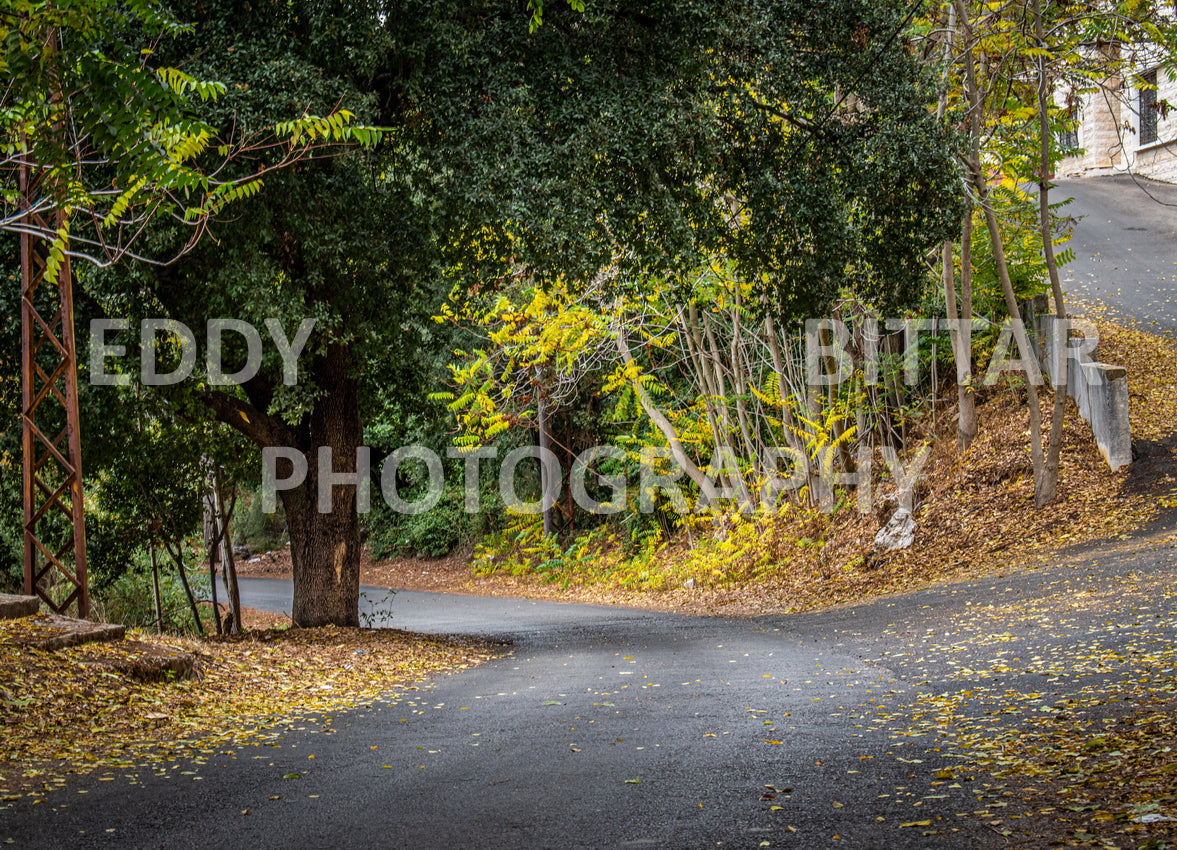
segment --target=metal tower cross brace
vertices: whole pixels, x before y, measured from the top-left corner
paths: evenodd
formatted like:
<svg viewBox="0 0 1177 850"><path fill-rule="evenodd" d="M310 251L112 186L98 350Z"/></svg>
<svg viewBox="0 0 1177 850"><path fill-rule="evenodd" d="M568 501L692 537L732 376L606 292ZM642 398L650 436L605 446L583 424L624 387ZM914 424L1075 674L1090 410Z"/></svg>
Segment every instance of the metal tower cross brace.
<svg viewBox="0 0 1177 850"><path fill-rule="evenodd" d="M48 273L52 236L65 222L65 213L58 208L43 215L32 207L32 201L44 187L45 171L24 166L20 172L20 196L25 215L21 235L22 403L22 489L24 512L24 593L39 596L54 612L63 613L76 603L77 616L84 618L89 614L82 479L77 366L73 319L72 274L68 256L61 259L55 281Z"/></svg>

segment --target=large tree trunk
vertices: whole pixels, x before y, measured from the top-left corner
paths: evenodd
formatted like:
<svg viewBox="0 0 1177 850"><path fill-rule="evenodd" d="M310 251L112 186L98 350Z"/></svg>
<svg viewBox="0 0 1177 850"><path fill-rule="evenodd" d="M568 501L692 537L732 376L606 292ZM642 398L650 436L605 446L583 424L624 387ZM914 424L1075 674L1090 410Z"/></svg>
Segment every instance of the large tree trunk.
<svg viewBox="0 0 1177 850"><path fill-rule="evenodd" d="M294 626L306 628L330 625L343 626L358 626L360 543L358 515L356 511L354 489L337 487L332 512L324 514L317 511L316 483L311 482L316 473L312 467L303 486L282 494L289 529L294 585L292 619Z"/></svg>
<svg viewBox="0 0 1177 850"><path fill-rule="evenodd" d="M289 532L294 584L292 620L297 627L340 626L358 626L359 576L361 545L356 486L332 486L330 511L320 513L318 501L319 447L331 447L334 472L354 472L356 468L356 450L362 443L362 428L359 412L357 383L349 374L346 348L335 343L316 371L319 385L327 394L318 400L310 417L306 445L301 447L306 455L308 471L303 486L282 493Z"/></svg>
<svg viewBox="0 0 1177 850"><path fill-rule="evenodd" d="M330 447L335 473L355 472L357 448L363 444L357 382L351 375L347 347L334 342L313 366L316 383L323 393L315 402L311 413L296 427L266 412L271 392L269 387L244 385L252 404L221 392L208 392L204 397L219 419L241 431L260 447L295 448L306 456L308 474L300 486L280 491L289 532L294 586L292 621L297 627L358 626L359 573L361 545L356 486L333 486L328 511L318 511L319 448ZM289 461L279 461L276 472L280 478L290 474Z"/></svg>

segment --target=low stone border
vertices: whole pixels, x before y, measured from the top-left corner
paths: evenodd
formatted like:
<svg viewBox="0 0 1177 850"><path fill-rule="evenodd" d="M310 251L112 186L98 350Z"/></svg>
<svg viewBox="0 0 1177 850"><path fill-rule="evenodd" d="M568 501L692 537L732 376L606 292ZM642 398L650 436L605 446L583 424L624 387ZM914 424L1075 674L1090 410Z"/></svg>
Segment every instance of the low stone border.
<svg viewBox="0 0 1177 850"><path fill-rule="evenodd" d="M1129 396L1126 367L1097 362L1098 340L1072 336L1064 353L1060 342L1063 337L1057 315L1040 315L1038 323L1039 337L1042 344L1041 359L1043 369L1052 386L1058 386L1065 362L1066 393L1074 399L1082 416L1090 425L1099 451L1112 470L1120 469L1132 463L1132 445L1129 415Z"/></svg>

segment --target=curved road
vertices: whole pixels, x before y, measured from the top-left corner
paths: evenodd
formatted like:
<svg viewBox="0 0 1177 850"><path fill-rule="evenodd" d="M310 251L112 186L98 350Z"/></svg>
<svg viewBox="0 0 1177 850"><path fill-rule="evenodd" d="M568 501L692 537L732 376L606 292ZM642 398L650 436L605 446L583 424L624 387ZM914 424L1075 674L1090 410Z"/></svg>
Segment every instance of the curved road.
<svg viewBox="0 0 1177 850"><path fill-rule="evenodd" d="M915 709L916 695L980 687L1024 690L1032 711L1044 697L1042 675L1029 662L1085 639L1114 646L1128 639L1114 620L1069 617L1050 630L1018 607L1106 587L1111 576L1172 570L1177 547L1167 544L1009 577L940 587L866 605L801 616L741 620L690 617L618 608L402 591L382 609L399 628L495 637L512 643L506 656L364 709L338 713L326 729L285 732L273 747L212 757L195 782L183 762L106 782L84 777L35 806L25 799L0 805L0 839L19 847L494 848L718 847L988 848L1008 846L997 828L970 814L1007 792L952 760L931 713L919 730L897 716ZM290 583L282 580L243 579L243 603L275 612L289 609ZM989 636L1002 628L1003 679L968 681L996 652ZM1001 712L979 703L967 710L994 720ZM1059 694L1071 688L1064 679L1050 679ZM366 598L379 601L384 591L366 587ZM1141 605L1124 593L1113 604ZM1025 831L1033 822L1006 820Z"/></svg>
<svg viewBox="0 0 1177 850"><path fill-rule="evenodd" d="M1056 181L1051 193L1052 201L1073 200L1058 211L1076 220L1072 238L1067 247L1075 251L1075 260L1061 269L1065 291L1083 301L1106 304L1111 315L1151 332L1177 339L1177 186L1125 174Z"/></svg>

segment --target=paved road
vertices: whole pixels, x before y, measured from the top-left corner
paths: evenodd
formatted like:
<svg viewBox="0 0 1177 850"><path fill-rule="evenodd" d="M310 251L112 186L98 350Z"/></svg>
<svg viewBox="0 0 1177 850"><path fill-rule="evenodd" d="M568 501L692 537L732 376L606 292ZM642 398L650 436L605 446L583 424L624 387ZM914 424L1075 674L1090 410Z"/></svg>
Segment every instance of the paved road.
<svg viewBox="0 0 1177 850"><path fill-rule="evenodd" d="M1113 316L1128 320L1143 329L1177 338L1177 186L1125 175L1114 175L1058 181L1051 198L1057 200L1074 199L1059 212L1077 219L1070 246L1077 258L1062 269L1065 291L1084 300L1107 304Z"/></svg>
<svg viewBox="0 0 1177 850"><path fill-rule="evenodd" d="M1004 793L947 758L934 726L917 735L884 721L914 704L918 692L960 689L961 664L978 667L995 653L988 636L1006 628L1026 667L1050 651L1042 640L1066 646L1081 638L1113 647L1141 636L1121 634L1114 620L1070 618L1045 633L1042 616L1024 617L1016 606L1108 587L1113 576L1172 572L1177 548L1169 543L1007 578L944 587L867 605L811 615L745 621L657 614L618 608L401 591L388 608L395 626L511 639L511 654L478 668L439 678L427 689L333 717L329 731L290 731L276 748L213 759L196 782L180 763L163 776L144 769L134 782L85 779L36 806L22 799L0 810L0 837L21 847L482 848L732 847L980 848L1006 846L997 829L963 813L986 807L982 797ZM289 607L290 585L280 580L250 579L242 587L246 605L280 611ZM1010 688L1042 689L1041 675L1007 658ZM959 769L954 783L934 781L945 767ZM1128 594L1117 594L1113 604L1138 605ZM1064 676L1050 680L1059 693L1068 689ZM936 662L934 649L956 643Z"/></svg>

